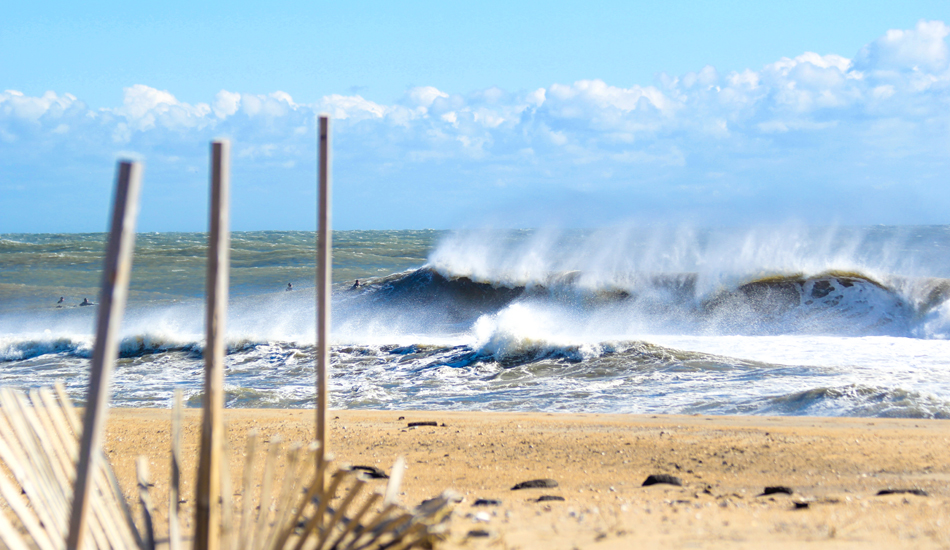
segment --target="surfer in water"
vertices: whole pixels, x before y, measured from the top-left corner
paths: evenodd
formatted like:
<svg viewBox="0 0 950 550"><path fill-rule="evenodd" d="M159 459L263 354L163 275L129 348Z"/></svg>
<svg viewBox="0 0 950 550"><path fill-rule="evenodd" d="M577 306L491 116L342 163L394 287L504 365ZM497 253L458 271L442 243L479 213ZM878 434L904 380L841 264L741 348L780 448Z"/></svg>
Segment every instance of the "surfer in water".
<svg viewBox="0 0 950 550"><path fill-rule="evenodd" d="M294 290L292 285L293 284L289 282L285 290L286 291L292 291Z"/></svg>
<svg viewBox="0 0 950 550"><path fill-rule="evenodd" d="M93 304L93 303L88 301L88 298L84 298L82 302L78 305L81 306L92 306Z"/></svg>
<svg viewBox="0 0 950 550"><path fill-rule="evenodd" d="M351 288L351 290L360 288L362 286L359 280L357 279L354 284Z"/></svg>
<svg viewBox="0 0 950 550"><path fill-rule="evenodd" d="M58 304L63 304L64 302L64 297L60 297L57 303Z"/></svg>

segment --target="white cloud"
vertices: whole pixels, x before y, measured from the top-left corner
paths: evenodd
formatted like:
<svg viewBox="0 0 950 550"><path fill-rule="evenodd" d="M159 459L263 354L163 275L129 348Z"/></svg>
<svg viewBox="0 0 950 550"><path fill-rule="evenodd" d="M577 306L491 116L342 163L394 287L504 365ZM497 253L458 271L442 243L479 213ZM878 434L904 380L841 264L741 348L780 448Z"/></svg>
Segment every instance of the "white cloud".
<svg viewBox="0 0 950 550"><path fill-rule="evenodd" d="M634 110L644 105L641 100L645 100L656 109L662 111L671 109L674 105L665 95L656 88L652 86L643 87L635 86L626 89L608 85L600 80L583 80L567 86L558 84L553 84L549 90L551 100L557 100L565 103L572 102L576 105L585 104L591 107L600 109L611 108L626 112Z"/></svg>
<svg viewBox="0 0 950 550"><path fill-rule="evenodd" d="M546 98L546 90L543 88L541 88L529 93L526 98L527 102L535 107L539 107L545 102Z"/></svg>
<svg viewBox="0 0 950 550"><path fill-rule="evenodd" d="M368 118L382 118L387 112L387 108L368 100L358 95L354 96L331 95L323 98L320 108L328 113L333 119L355 119L360 120Z"/></svg>
<svg viewBox="0 0 950 550"><path fill-rule="evenodd" d="M125 118L125 124L130 130L145 131L153 128L157 125L165 128L174 129L183 129L203 128L210 124L208 116L213 111L208 104L200 103L193 106L186 103L179 102L170 92L153 88L141 84L137 84L124 89L123 106L110 111L114 114Z"/></svg>
<svg viewBox="0 0 950 550"><path fill-rule="evenodd" d="M22 92L14 90L6 90L0 94L0 115L23 120L36 121L45 116L56 117L61 116L72 107L84 107L73 95L68 93L60 96L50 90L39 97L33 97L25 96Z"/></svg>
<svg viewBox="0 0 950 550"><path fill-rule="evenodd" d="M141 84L137 84L124 90L123 106L115 111L132 119L141 119L149 115L149 111L166 108L170 106L178 105L178 101L172 94L167 91L162 91Z"/></svg>
<svg viewBox="0 0 950 550"><path fill-rule="evenodd" d="M296 110L298 106L293 101L290 95L284 92L279 91L264 95L243 94L241 97L241 112L251 117L261 117L266 119L281 118Z"/></svg>
<svg viewBox="0 0 950 550"><path fill-rule="evenodd" d="M341 158L357 159L360 176L367 182L428 170L426 177L444 181L489 171L509 189L533 185L567 188L569 180L583 179L583 189L614 188L621 182L645 178L680 189L691 189L691 178L726 173L714 179L733 186L716 191L727 196L731 189L765 189L763 182L786 176L790 167L854 178L854 185L874 185L888 159L902 159L908 174L946 174L946 143L950 134L950 61L947 44L950 28L942 22L921 21L914 29L891 31L866 46L852 59L839 55L807 52L758 67L722 74L710 65L681 76L659 75L657 85L616 86L598 79L554 84L526 92L510 92L494 87L465 94L449 93L432 86L414 87L393 103L378 103L357 95L331 94L312 104L296 103L288 93L250 94L221 90L207 103L185 104L168 91L137 84L125 89L122 106L92 111L73 95L47 92L35 98L13 90L0 93L0 138L5 144L0 163L10 165L27 150L75 156L76 164L110 146L139 151L146 159L179 158L183 164L200 165L206 141L223 134L233 139L240 161L292 171L312 166L314 121L318 113L326 112L339 122L334 129ZM64 140L78 138L85 150L63 146ZM734 185L735 173L748 179L741 185Z"/></svg>
<svg viewBox="0 0 950 550"><path fill-rule="evenodd" d="M436 99L441 98L446 98L450 97L447 93L443 92L432 86L424 86L410 89L407 95L410 102L415 105L425 110L429 108Z"/></svg>
<svg viewBox="0 0 950 550"><path fill-rule="evenodd" d="M920 20L913 30L890 30L882 37L865 46L857 55L856 60L861 67L883 71L891 70L904 71L917 69L936 72L945 70L950 59L946 38L950 33L950 28L944 22Z"/></svg>
<svg viewBox="0 0 950 550"><path fill-rule="evenodd" d="M215 114L219 119L223 119L236 113L240 107L241 94L222 90L216 95L212 104L212 108Z"/></svg>
<svg viewBox="0 0 950 550"><path fill-rule="evenodd" d="M874 98L883 100L892 97L895 93L895 89L893 85L883 85L875 87L871 90L871 93Z"/></svg>

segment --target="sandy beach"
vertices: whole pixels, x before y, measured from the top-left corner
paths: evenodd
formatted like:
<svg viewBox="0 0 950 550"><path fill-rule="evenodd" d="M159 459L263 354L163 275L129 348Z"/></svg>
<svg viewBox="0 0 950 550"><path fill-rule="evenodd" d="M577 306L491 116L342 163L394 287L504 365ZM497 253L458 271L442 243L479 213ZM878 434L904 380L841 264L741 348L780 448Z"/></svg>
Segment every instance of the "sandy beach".
<svg viewBox="0 0 950 550"><path fill-rule="evenodd" d="M950 548L950 421L864 418L589 415L571 414L344 411L331 413L331 450L338 464L377 466L388 473L397 455L407 460L400 502L409 507L451 488L464 498L456 507L444 548L520 548L741 547L799 547L804 546ZM110 413L106 448L128 497L134 501L134 459L146 454L155 484L151 491L160 515L157 536L165 536L169 467L170 410L114 409ZM246 433L257 428L265 441L308 442L313 438L314 410L227 410L233 480L241 479ZM186 410L183 435L184 480L183 511L190 531L201 410ZM555 479L557 488L511 490L517 483L537 479ZM674 475L683 484L642 486L648 475ZM792 490L761 496L766 487L779 486ZM408 428L408 422L435 421L440 425ZM495 505L475 506L477 499L501 501ZM885 490L910 491L877 495ZM564 498L538 501L543 496Z"/></svg>

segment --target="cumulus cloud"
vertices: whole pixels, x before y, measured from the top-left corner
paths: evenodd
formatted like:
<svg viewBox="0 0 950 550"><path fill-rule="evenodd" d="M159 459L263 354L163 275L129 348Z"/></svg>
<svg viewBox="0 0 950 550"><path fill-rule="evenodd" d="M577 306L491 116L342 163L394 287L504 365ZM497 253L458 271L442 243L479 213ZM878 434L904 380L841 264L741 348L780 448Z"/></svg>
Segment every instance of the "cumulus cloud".
<svg viewBox="0 0 950 550"><path fill-rule="evenodd" d="M365 99L358 95L354 96L346 96L334 94L323 98L319 108L330 115L332 118L341 120L350 119L358 120L380 118L384 117L387 113L387 108L371 101Z"/></svg>
<svg viewBox="0 0 950 550"><path fill-rule="evenodd" d="M881 71L891 70L898 71L921 70L935 72L946 70L949 58L946 38L950 33L950 28L943 22L922 20L911 30L890 30L884 35L861 49L857 56L858 65L863 68Z"/></svg>
<svg viewBox="0 0 950 550"><path fill-rule="evenodd" d="M0 94L0 117L39 122L43 117L51 119L62 117L74 107L80 109L84 107L72 94L67 93L61 96L52 91L48 91L40 97L29 97L16 90L7 90Z"/></svg>
<svg viewBox="0 0 950 550"><path fill-rule="evenodd" d="M213 111L208 104L200 103L194 106L178 101L169 91L159 90L141 84L137 84L124 89L123 103L122 107L106 111L125 119L121 124L128 128L140 131L150 130L158 125L167 129L200 129L208 126L208 117Z"/></svg>
<svg viewBox="0 0 950 550"><path fill-rule="evenodd" d="M221 89L208 103L187 104L168 91L137 83L125 89L122 106L93 111L72 94L51 92L32 98L12 89L0 94L0 139L6 144L0 163L12 164L18 148L62 152L65 140L81 137L90 149L114 147L139 151L146 158L198 159L207 140L224 134L237 143L238 158L266 169L301 170L312 163L315 115L325 112L334 117L336 148L341 158L351 160L360 181L452 181L476 187L490 173L508 189L538 190L579 189L614 192L650 181L659 190L701 189L743 200L753 196L771 197L784 181L835 177L836 184L876 186L884 179L906 178L916 181L947 174L946 158L950 133L950 52L947 41L950 27L939 21L920 21L913 29L889 31L849 58L839 54L807 52L779 59L763 67L723 73L710 65L680 76L660 75L654 83L622 87L597 79L551 85L518 93L493 87L467 93L453 93L430 86L413 87L393 103L379 103L357 95L331 94L311 104L298 103L285 91L254 95ZM79 164L84 152L70 149Z"/></svg>
<svg viewBox="0 0 950 550"><path fill-rule="evenodd" d="M449 97L447 93L443 92L432 86L426 86L413 88L408 92L407 96L410 103L418 107L425 109L431 106L436 99Z"/></svg>
<svg viewBox="0 0 950 550"><path fill-rule="evenodd" d="M216 95L212 104L212 108L215 114L219 119L223 119L236 113L240 107L241 94L222 90Z"/></svg>

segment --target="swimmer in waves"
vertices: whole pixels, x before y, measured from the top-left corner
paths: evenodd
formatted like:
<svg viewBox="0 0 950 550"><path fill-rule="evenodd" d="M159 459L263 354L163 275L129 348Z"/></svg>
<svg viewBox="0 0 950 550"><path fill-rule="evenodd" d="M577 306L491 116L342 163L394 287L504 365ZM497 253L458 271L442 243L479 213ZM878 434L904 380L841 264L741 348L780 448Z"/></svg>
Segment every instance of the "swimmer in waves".
<svg viewBox="0 0 950 550"><path fill-rule="evenodd" d="M356 278L355 282L351 288L351 290L353 290L361 288L362 286L359 280L357 279Z"/></svg>
<svg viewBox="0 0 950 550"><path fill-rule="evenodd" d="M80 303L79 306L90 306L94 305L93 303L88 300L88 298L84 298L83 300L84 301Z"/></svg>

